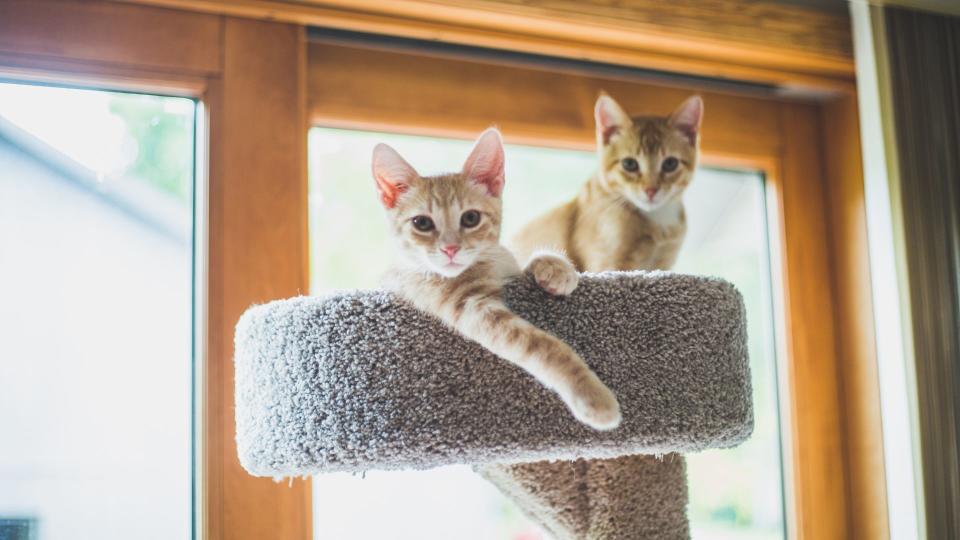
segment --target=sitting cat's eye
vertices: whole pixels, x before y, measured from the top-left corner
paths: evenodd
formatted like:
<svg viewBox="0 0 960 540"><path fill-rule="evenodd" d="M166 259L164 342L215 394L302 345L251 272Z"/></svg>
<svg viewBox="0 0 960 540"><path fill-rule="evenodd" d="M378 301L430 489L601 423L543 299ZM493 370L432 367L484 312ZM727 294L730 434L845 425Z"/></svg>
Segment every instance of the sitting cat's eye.
<svg viewBox="0 0 960 540"><path fill-rule="evenodd" d="M679 162L677 158L673 157L667 157L661 164L661 170L667 173L672 172L678 168Z"/></svg>
<svg viewBox="0 0 960 540"><path fill-rule="evenodd" d="M468 210L462 214L461 219L461 226L467 228L472 228L476 226L480 223L481 215L479 211L475 210Z"/></svg>
<svg viewBox="0 0 960 540"><path fill-rule="evenodd" d="M621 165L623 169L629 172L635 172L639 169L639 165L638 161L634 158L630 157L622 158Z"/></svg>
<svg viewBox="0 0 960 540"><path fill-rule="evenodd" d="M412 226L419 231L424 232L428 232L434 229L434 223L431 218L427 216L419 215L412 218Z"/></svg>

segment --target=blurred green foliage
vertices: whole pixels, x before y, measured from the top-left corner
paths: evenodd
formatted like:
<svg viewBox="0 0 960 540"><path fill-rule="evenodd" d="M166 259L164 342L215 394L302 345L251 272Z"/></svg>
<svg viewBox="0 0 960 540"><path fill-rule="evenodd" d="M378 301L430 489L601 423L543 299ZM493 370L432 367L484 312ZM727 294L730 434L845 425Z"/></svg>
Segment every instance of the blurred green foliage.
<svg viewBox="0 0 960 540"><path fill-rule="evenodd" d="M142 180L185 203L190 202L193 170L194 134L193 102L184 98L160 97L147 95L125 94L113 94L109 106L110 112L122 118L132 139L135 143L136 159L127 172L130 176Z"/></svg>

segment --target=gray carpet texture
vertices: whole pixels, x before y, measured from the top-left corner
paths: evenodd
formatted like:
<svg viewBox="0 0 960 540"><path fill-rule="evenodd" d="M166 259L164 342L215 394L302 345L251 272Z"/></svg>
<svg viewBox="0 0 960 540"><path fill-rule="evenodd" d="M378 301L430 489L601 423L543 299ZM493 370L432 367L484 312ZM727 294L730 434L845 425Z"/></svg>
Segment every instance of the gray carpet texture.
<svg viewBox="0 0 960 540"><path fill-rule="evenodd" d="M547 530L555 540L634 540L639 539L684 540L690 537L687 516L687 489L685 459L677 453L660 457L641 455L624 456L619 458L563 461L548 461L520 464L486 465L474 467L478 472L518 505L527 516Z"/></svg>
<svg viewBox="0 0 960 540"><path fill-rule="evenodd" d="M743 300L735 288L724 280L663 272L612 272L583 275L577 290L567 298L551 297L524 276L508 285L503 296L512 310L570 344L618 396L625 420L617 430L599 433L577 422L556 395L522 371L384 291L350 291L319 297L299 297L252 307L240 318L235 337L237 446L241 463L252 475L279 477L342 471L421 469L451 464L515 464L557 459L608 458L636 454L663 454L735 446L751 435L753 419Z"/></svg>

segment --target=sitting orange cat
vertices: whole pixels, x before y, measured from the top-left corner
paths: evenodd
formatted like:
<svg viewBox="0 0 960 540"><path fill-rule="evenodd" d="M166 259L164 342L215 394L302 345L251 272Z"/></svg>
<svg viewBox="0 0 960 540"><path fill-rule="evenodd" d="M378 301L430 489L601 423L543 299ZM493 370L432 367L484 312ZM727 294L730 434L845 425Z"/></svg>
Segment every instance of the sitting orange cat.
<svg viewBox="0 0 960 540"><path fill-rule="evenodd" d="M387 213L398 257L384 284L423 312L434 316L495 354L527 371L543 385L556 391L577 419L596 429L614 429L621 422L621 411L616 397L572 348L555 336L538 328L508 309L500 297L504 284L526 272L550 295L564 296L573 292L579 280L576 270L563 255L541 250L531 256L523 271L509 251L499 243L504 181L504 151L499 131L490 128L480 136L461 172L423 177L391 147L381 144L374 149L372 170L381 201Z"/></svg>
<svg viewBox="0 0 960 540"><path fill-rule="evenodd" d="M690 97L668 117L631 117L610 97L604 94L598 98L595 108L598 153L600 160L600 170L585 183L577 197L533 220L513 239L512 248L522 260L539 248L563 250L579 271L670 269L675 262L686 231L686 221L681 195L689 184L697 167L699 135L703 108L702 100L697 96Z"/></svg>

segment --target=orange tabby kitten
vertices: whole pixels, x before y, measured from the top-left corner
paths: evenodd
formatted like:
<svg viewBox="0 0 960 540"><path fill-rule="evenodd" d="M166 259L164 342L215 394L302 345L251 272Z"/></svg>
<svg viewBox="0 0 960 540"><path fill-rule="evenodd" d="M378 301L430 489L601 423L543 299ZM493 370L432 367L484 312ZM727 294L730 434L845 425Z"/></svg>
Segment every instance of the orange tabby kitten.
<svg viewBox="0 0 960 540"><path fill-rule="evenodd" d="M610 97L604 94L596 101L595 114L600 171L587 181L575 199L551 210L530 222L513 240L514 251L522 256L531 253L534 249L547 247L565 252L579 271L670 269L675 262L686 231L682 194L691 181L697 165L700 124L703 112L702 100L697 96L690 97L668 117L631 117Z"/></svg>
<svg viewBox="0 0 960 540"><path fill-rule="evenodd" d="M499 132L489 128L481 135L460 173L422 177L391 147L380 143L373 152L373 173L382 203L387 211L399 256L388 276L386 285L422 311L431 314L495 354L521 367L547 387L556 391L578 420L596 429L612 429L620 423L621 415L617 399L587 365L567 344L511 312L500 299L503 283L520 275L521 271L513 255L499 243L501 216L501 194L504 183L504 153ZM551 295L568 295L577 287L578 275L571 263L561 255L540 250L532 255L525 270Z"/></svg>

